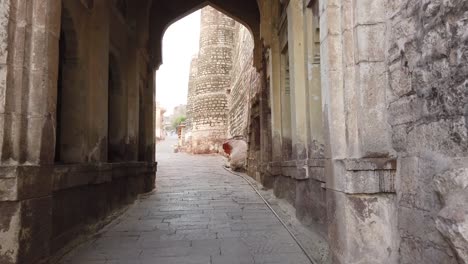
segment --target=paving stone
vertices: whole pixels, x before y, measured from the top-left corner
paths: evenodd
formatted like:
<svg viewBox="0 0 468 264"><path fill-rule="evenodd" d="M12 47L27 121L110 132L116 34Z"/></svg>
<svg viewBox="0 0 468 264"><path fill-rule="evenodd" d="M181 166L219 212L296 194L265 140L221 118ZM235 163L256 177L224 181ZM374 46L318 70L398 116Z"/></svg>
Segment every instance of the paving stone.
<svg viewBox="0 0 468 264"><path fill-rule="evenodd" d="M65 256L60 263L65 264L233 264L269 263L294 264L310 263L286 230L248 184L241 178L227 172L221 167L223 163L221 158L216 156L193 156L181 153L166 153L157 154L159 164L157 178L157 188L154 192L144 195L120 217L87 243L77 248Z"/></svg>
<svg viewBox="0 0 468 264"><path fill-rule="evenodd" d="M254 264L254 258L250 256L245 256L239 255L241 256L213 256L212 259L212 264Z"/></svg>
<svg viewBox="0 0 468 264"><path fill-rule="evenodd" d="M139 260L141 264L211 264L211 257L209 256L186 256L182 257L151 257Z"/></svg>
<svg viewBox="0 0 468 264"><path fill-rule="evenodd" d="M310 262L306 257L305 255L297 254L263 254L261 255L255 255L254 258L255 264L310 264Z"/></svg>

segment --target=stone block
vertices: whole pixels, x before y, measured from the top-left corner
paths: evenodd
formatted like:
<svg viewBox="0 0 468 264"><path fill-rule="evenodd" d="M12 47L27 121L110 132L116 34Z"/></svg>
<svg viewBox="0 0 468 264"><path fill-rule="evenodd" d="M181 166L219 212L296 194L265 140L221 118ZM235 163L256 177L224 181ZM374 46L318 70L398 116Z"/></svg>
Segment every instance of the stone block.
<svg viewBox="0 0 468 264"><path fill-rule="evenodd" d="M5 113L6 105L6 101L7 85L7 81L8 67L9 66L0 64L0 114L4 114Z"/></svg>
<svg viewBox="0 0 468 264"><path fill-rule="evenodd" d="M362 194L356 195L349 195L331 190L327 192L328 213L329 241L334 263L340 264L367 263L380 263L397 264L399 255L398 250L398 237L396 216L395 195L391 194L366 195Z"/></svg>
<svg viewBox="0 0 468 264"><path fill-rule="evenodd" d="M0 1L0 65L8 63L7 62L8 50L9 36L8 27L10 19L10 1L3 0L5 1Z"/></svg>
<svg viewBox="0 0 468 264"><path fill-rule="evenodd" d="M406 0L393 0L395 1L391 1L387 2L386 15L386 17L391 18L393 18L402 14L407 2Z"/></svg>
<svg viewBox="0 0 468 264"><path fill-rule="evenodd" d="M19 163L21 161L21 157L24 153L24 146L19 144L20 140L20 131L23 124L24 117L16 115L9 114L1 115L2 120L2 124L4 127L3 131L4 137L2 140L3 146L1 156L2 154L2 159L6 164L10 164L14 165Z"/></svg>
<svg viewBox="0 0 468 264"><path fill-rule="evenodd" d="M327 93L323 94L325 100L325 104L323 107L325 114L329 111L328 118L328 128L325 125L325 129L329 130L330 138L330 154L336 157L341 157L345 155L347 146L346 137L345 105L344 98L343 79L343 75L341 71L331 71L321 80L325 80L327 87L321 87L324 89L328 89Z"/></svg>
<svg viewBox="0 0 468 264"><path fill-rule="evenodd" d="M444 155L451 156L457 153L466 153L468 147L467 120L463 117L455 117L452 119L442 119L432 122L417 124L403 132L406 139L406 151L411 155L421 152L436 152Z"/></svg>
<svg viewBox="0 0 468 264"><path fill-rule="evenodd" d="M365 25L358 25L355 29L356 33L355 40L355 45L356 63L365 62L385 62L385 57L386 51L385 49L386 45L385 41L386 37L386 32L387 28L386 24L382 23L381 24Z"/></svg>
<svg viewBox="0 0 468 264"><path fill-rule="evenodd" d="M342 66L343 54L342 39L340 35L331 35L321 42L321 61L323 69L330 71L337 71L341 70Z"/></svg>
<svg viewBox="0 0 468 264"><path fill-rule="evenodd" d="M326 208L326 189L322 187L322 183L312 179L302 181L298 181L296 185L296 203L295 205L297 218L304 224L308 226L312 225L317 225L324 228L323 232L326 233L326 228L324 227L327 221L326 220L327 213Z"/></svg>
<svg viewBox="0 0 468 264"><path fill-rule="evenodd" d="M18 178L18 198L22 200L38 198L48 196L51 194L52 188L52 168L49 166L22 166L18 167L19 171Z"/></svg>
<svg viewBox="0 0 468 264"><path fill-rule="evenodd" d="M0 256L0 263L5 264L16 264L19 251L19 247L18 238L21 226L21 206L19 202L0 202L0 211L2 212L0 215L0 235L1 239Z"/></svg>
<svg viewBox="0 0 468 264"><path fill-rule="evenodd" d="M326 181L326 179L324 171L324 167L310 167L309 165L309 177L312 179L325 183Z"/></svg>
<svg viewBox="0 0 468 264"><path fill-rule="evenodd" d="M37 71L31 71L28 76L28 80L30 88L29 93L28 114L33 117L45 117L48 113L53 113L57 110L54 107L56 103L56 98L49 98L51 89L50 85L51 83L47 72L43 70L39 70ZM44 61L44 58L41 59Z"/></svg>
<svg viewBox="0 0 468 264"><path fill-rule="evenodd" d="M35 27L29 28L29 26L26 30L26 35L35 41L30 42L30 46L25 52L26 56L30 56L30 61L27 68L32 71L46 71L48 64L43 62L47 61L47 51L48 45L47 47L48 34L45 28L33 28ZM31 83L32 87L34 87L35 83Z"/></svg>
<svg viewBox="0 0 468 264"><path fill-rule="evenodd" d="M322 41L325 37L329 37L331 35L339 35L341 32L341 18L340 20L341 15L341 11L338 7L332 6L326 9L324 14L320 20L320 28L322 29L323 33L321 31L321 39Z"/></svg>
<svg viewBox="0 0 468 264"><path fill-rule="evenodd" d="M369 63L361 62L358 67L357 88L359 96L359 108L357 111L357 116L359 132L358 136L359 142L359 154L366 157L386 156L393 151L391 144L390 126L388 124L387 116L386 89L388 84L388 80L386 71L386 67L384 63Z"/></svg>
<svg viewBox="0 0 468 264"><path fill-rule="evenodd" d="M436 222L437 228L447 240L455 253L456 253L459 263L465 264L468 263L468 210L467 206L468 202L468 168L459 168L445 171L445 172L437 176L435 183L436 188L444 203L444 206L438 214Z"/></svg>
<svg viewBox="0 0 468 264"><path fill-rule="evenodd" d="M57 0L50 0L52 1L48 1L47 12L48 18L47 23L48 32L58 38L60 35L61 21L62 5L61 1ZM89 0L86 2L94 2L94 0L91 1Z"/></svg>
<svg viewBox="0 0 468 264"><path fill-rule="evenodd" d="M26 21L22 20L22 21L11 21L11 27L15 29L15 34L11 38L10 43L14 43L14 48L10 49L9 54L11 56L12 66L16 68L22 68L26 54L25 45L26 47L27 35L28 33L26 29ZM22 78L24 76L18 76L18 78Z"/></svg>
<svg viewBox="0 0 468 264"><path fill-rule="evenodd" d="M446 243L444 239L437 229L435 224L436 212L430 212L422 210L415 208L410 208L400 205L398 208L398 229L400 233L401 237L409 238L412 237L418 240L424 241L428 244L432 244L433 245L441 248L446 247ZM419 223L416 226L415 223Z"/></svg>
<svg viewBox="0 0 468 264"><path fill-rule="evenodd" d="M32 164L50 164L53 162L55 154L55 127L54 120L49 116L43 116L35 117L33 116L28 118L27 127L28 134L27 135L27 143L25 147L27 146L27 149L24 149L26 156L26 160Z"/></svg>
<svg viewBox="0 0 468 264"><path fill-rule="evenodd" d="M98 178L99 173L97 168L91 165L86 166L86 165L79 166L75 165L70 166L64 165L59 165L54 168L53 177L53 190L57 191L77 187L88 184L92 183L94 179ZM107 181L111 181L111 175L110 172L107 176ZM103 182L101 179L97 182Z"/></svg>
<svg viewBox="0 0 468 264"><path fill-rule="evenodd" d="M296 168L295 179L302 180L311 178L310 177L310 171L308 163L308 160L297 160L296 163Z"/></svg>
<svg viewBox="0 0 468 264"><path fill-rule="evenodd" d="M281 175L284 176L294 178L296 178L297 170L296 161L283 161L281 164Z"/></svg>
<svg viewBox="0 0 468 264"><path fill-rule="evenodd" d="M400 260L399 264L412 264L417 263L438 264L442 263L447 264L459 264L452 252L448 248L440 247L424 240L418 239L414 237L402 237L400 244Z"/></svg>
<svg viewBox="0 0 468 264"><path fill-rule="evenodd" d="M350 67L355 65L354 50L354 42L355 44L354 35L354 31L352 30L347 30L343 32L343 61L344 65Z"/></svg>
<svg viewBox="0 0 468 264"><path fill-rule="evenodd" d="M7 264L17 264L36 263L49 255L49 244L51 232L51 196L41 198L21 201L19 202L0 202L0 209L2 213L0 217L0 236L2 237L0 251L0 262Z"/></svg>
<svg viewBox="0 0 468 264"><path fill-rule="evenodd" d="M5 104L4 109L5 113L21 113L20 106L28 99L23 97L23 89L19 88L23 86L24 79L23 77L24 69L22 66L16 67L8 66L8 73L10 77L7 80L6 87L9 87L5 91Z"/></svg>
<svg viewBox="0 0 468 264"><path fill-rule="evenodd" d="M411 74L408 69L403 67L398 63L390 67L390 76L389 74L390 82L390 86L395 95L399 97L406 95L412 91L412 87Z"/></svg>
<svg viewBox="0 0 468 264"><path fill-rule="evenodd" d="M371 24L382 23L386 21L386 17L387 3L389 1L383 0L361 0L355 3L354 10L355 18L354 20L357 25L367 25ZM348 8L353 9L353 7L351 6Z"/></svg>
<svg viewBox="0 0 468 264"><path fill-rule="evenodd" d="M281 162L269 162L268 165L267 169L269 173L273 176L277 176L281 175Z"/></svg>
<svg viewBox="0 0 468 264"><path fill-rule="evenodd" d="M275 178L274 186L273 191L274 189L274 194L279 198L286 199L290 204L294 206L295 205L296 193L296 182L293 178L281 176Z"/></svg>
<svg viewBox="0 0 468 264"><path fill-rule="evenodd" d="M48 17L49 19L48 10L49 4L56 1L41 1L39 2L35 2L30 4L29 6L32 10L29 11L33 14L32 19L32 27L37 28L35 29L40 30L44 31L48 25Z"/></svg>
<svg viewBox="0 0 468 264"><path fill-rule="evenodd" d="M47 75L50 82L49 85L49 89L46 91L49 96L57 93L57 85L59 66L59 36L55 35L54 33L48 32L47 37L48 44L47 49L47 54L46 60L51 62L52 65L49 66L47 70L48 75ZM56 95L52 98L51 98L54 104L56 103ZM47 103L50 104L50 102Z"/></svg>
<svg viewBox="0 0 468 264"><path fill-rule="evenodd" d="M364 194L387 193L391 193L395 192L395 182L396 164L395 160L389 159L361 159L357 160L343 160L327 161L326 171L333 172L329 174L326 185L328 190L330 189L350 194L356 194L360 193Z"/></svg>
<svg viewBox="0 0 468 264"><path fill-rule="evenodd" d="M423 117L424 108L424 104L423 100L415 95L406 96L390 104L388 112L389 122L392 126L397 125L406 124L415 122Z"/></svg>
<svg viewBox="0 0 468 264"><path fill-rule="evenodd" d="M392 127L392 145L396 152L402 152L406 151L407 147L407 139L408 141L407 134L407 126L408 125L405 124L401 125L397 125Z"/></svg>
<svg viewBox="0 0 468 264"><path fill-rule="evenodd" d="M436 174L441 172L447 166L445 161L437 156L430 156L428 155L424 157L408 157L399 159L398 187L399 201L400 205L410 208L417 208L421 210L425 210L431 212L440 210L441 205L438 197L435 191L434 181L433 180Z"/></svg>
<svg viewBox="0 0 468 264"><path fill-rule="evenodd" d="M33 166L5 166L0 168L1 171L0 176L0 201L19 201L21 200L37 198L50 195L52 186L51 167L43 166L45 167Z"/></svg>
<svg viewBox="0 0 468 264"><path fill-rule="evenodd" d="M354 26L354 10L353 6L354 4L352 0L343 0L342 3L341 16L342 32L353 30ZM335 18L336 19L339 17Z"/></svg>
<svg viewBox="0 0 468 264"><path fill-rule="evenodd" d="M50 252L50 244L52 233L52 196L28 200L22 202L21 215L21 227L19 237L20 250L18 256L18 263L36 263L48 257Z"/></svg>

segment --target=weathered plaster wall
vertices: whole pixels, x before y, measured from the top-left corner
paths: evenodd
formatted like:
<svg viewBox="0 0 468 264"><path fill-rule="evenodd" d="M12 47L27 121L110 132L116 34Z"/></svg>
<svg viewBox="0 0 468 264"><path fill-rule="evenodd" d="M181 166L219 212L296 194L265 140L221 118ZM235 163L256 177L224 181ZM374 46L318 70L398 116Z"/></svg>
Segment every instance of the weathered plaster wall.
<svg viewBox="0 0 468 264"><path fill-rule="evenodd" d="M441 234L436 225L443 207L455 206L459 198L448 201L439 199L437 191L441 181L452 181L450 171L460 167L468 167L468 41L468 1L407 1L391 3L387 11L389 36L387 48L388 55L389 89L387 96L393 146L397 152L399 165L397 193L399 232L401 237L400 248L400 263L457 263L455 256L457 252L451 248L447 242L454 243L457 231L450 234L450 228L460 228L463 222L462 218L444 215L446 219L440 227ZM457 193L457 188L453 186L453 193ZM464 213L459 211L460 216Z"/></svg>

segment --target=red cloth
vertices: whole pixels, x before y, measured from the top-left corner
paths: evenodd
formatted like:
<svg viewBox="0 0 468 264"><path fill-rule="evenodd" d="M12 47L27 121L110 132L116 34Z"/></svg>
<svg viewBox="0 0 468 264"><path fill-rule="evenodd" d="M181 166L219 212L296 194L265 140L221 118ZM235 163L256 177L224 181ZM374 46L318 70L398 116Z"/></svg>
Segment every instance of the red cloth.
<svg viewBox="0 0 468 264"><path fill-rule="evenodd" d="M231 154L232 148L229 143L230 142L225 142L223 145L223 149L226 154L229 155Z"/></svg>

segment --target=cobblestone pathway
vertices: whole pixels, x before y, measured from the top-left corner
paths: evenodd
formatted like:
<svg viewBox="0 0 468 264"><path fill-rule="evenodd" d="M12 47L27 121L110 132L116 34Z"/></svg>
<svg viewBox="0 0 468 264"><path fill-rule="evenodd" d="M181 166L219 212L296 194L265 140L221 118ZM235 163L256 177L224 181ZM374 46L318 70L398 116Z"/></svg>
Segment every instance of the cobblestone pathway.
<svg viewBox="0 0 468 264"><path fill-rule="evenodd" d="M247 183L241 178L227 172L221 167L222 161L218 156L193 156L181 153L175 154L170 152L170 145L175 140L167 140L158 146L158 159L157 188L155 192L142 197L121 217L105 229L98 237L79 247L64 257L61 263L68 264L191 264L248 264L252 263L305 264L310 263L286 230Z"/></svg>

